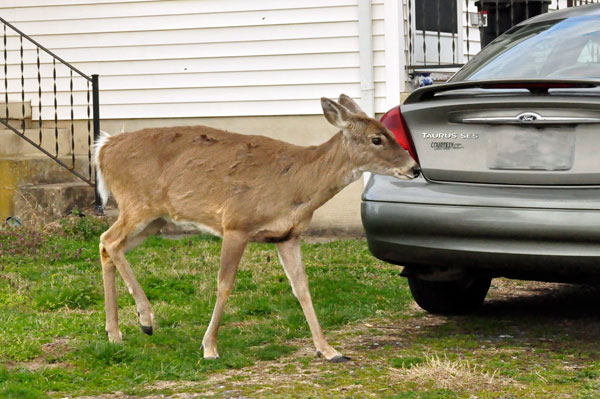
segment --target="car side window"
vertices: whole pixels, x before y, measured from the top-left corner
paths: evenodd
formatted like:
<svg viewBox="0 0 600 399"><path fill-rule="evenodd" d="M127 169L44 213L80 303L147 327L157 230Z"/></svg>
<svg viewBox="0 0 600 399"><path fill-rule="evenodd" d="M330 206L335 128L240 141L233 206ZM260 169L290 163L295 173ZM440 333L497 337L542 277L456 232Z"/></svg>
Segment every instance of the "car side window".
<svg viewBox="0 0 600 399"><path fill-rule="evenodd" d="M577 64L600 64L600 38L595 38L596 40L591 39L583 46L582 50L577 59Z"/></svg>

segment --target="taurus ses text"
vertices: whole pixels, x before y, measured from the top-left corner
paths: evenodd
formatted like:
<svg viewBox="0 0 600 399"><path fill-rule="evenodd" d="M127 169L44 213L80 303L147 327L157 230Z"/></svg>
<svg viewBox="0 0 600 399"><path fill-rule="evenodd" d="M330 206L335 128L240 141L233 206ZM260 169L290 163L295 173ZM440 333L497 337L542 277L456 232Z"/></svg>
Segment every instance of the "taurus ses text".
<svg viewBox="0 0 600 399"><path fill-rule="evenodd" d="M100 238L100 249L105 295L106 331L111 342L121 342L122 338L119 328L115 278L118 270L135 301L143 333L152 334L153 316L150 304L125 257L125 253L159 230L168 221L194 225L201 230L222 237L221 264L218 276L218 294L212 317L202 341L205 359L217 359L217 334L225 304L232 290L240 259L249 242L275 242L284 269L307 320L318 353L330 361L339 362L348 359L327 343L313 307L301 254L300 234L308 227L314 211L366 171L410 179L418 174L418 166L389 130L378 121L367 116L350 97L342 94L337 102L322 97L321 103L326 120L341 130L328 141L318 146L302 147L261 136L236 134L203 126L155 128L113 136L103 135L94 146L99 191L105 204L111 191L121 211L117 220Z"/></svg>

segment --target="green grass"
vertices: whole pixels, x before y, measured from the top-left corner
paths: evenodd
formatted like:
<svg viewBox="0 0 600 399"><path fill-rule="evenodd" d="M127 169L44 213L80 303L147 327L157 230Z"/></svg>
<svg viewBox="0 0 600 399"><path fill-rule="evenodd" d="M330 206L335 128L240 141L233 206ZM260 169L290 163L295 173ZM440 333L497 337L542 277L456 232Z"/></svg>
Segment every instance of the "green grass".
<svg viewBox="0 0 600 399"><path fill-rule="evenodd" d="M61 230L40 240L38 234L16 229L0 234L0 250L4 248L0 269L0 398L38 398L104 394L117 391L140 396L151 393L195 392L213 397L354 398L373 397L406 399L487 398L591 398L600 397L600 324L596 313L580 309L574 316L559 296L556 307L544 313L544 304L527 304L531 309L497 299L472 316L450 317L432 316L415 309L399 268L372 258L364 241L354 240L302 245L316 311L331 343L355 360L345 364L329 364L315 356L307 324L282 270L274 245L251 244L244 256L233 293L227 306L219 337L220 361L203 361L200 345L215 302L220 240L202 235L175 241L154 237L127 255L154 309L157 328L151 337L140 332L133 301L119 278L120 323L124 338L123 345L108 343L104 331L102 279L97 247L102 224L83 217L63 223Z"/></svg>

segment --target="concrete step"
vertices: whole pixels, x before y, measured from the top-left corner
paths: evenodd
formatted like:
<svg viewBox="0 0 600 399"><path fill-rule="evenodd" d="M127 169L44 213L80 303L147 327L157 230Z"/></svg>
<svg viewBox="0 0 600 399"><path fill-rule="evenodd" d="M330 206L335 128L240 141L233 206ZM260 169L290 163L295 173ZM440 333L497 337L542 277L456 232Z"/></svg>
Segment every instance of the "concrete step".
<svg viewBox="0 0 600 399"><path fill-rule="evenodd" d="M95 197L93 188L84 182L71 182L67 183L44 184L34 185L25 185L20 187L18 194L14 196L12 209L10 210L11 216L19 218L21 220L26 221L34 219L46 222L52 221L68 215L74 208L83 209L89 209L93 207Z"/></svg>
<svg viewBox="0 0 600 399"><path fill-rule="evenodd" d="M5 102L0 102L0 118L7 119L7 115L9 120L15 120L32 119L32 112L31 101L25 101L24 103L19 101L9 101L8 104ZM23 110L23 105L24 107L24 113Z"/></svg>
<svg viewBox="0 0 600 399"><path fill-rule="evenodd" d="M0 222L10 216L14 216L15 202L21 195L20 191L20 187L59 183L63 184L76 183L80 184L81 180L70 172L45 155L37 155L26 157L10 157L0 158ZM88 169L89 163L87 157L77 156L75 159L75 170L87 178L89 175ZM72 157L59 157L59 159L71 167Z"/></svg>
<svg viewBox="0 0 600 399"><path fill-rule="evenodd" d="M24 184L33 184L56 183L80 181L77 177L50 158L42 154L36 154L36 155L24 157L0 157L0 180L3 186L8 186L15 188ZM88 167L89 165L88 158L83 156L75 156L75 171L88 178L89 174ZM72 156L64 156L58 158L70 167L72 166Z"/></svg>
<svg viewBox="0 0 600 399"><path fill-rule="evenodd" d="M29 143L13 131L9 129L0 129L0 157L11 156L23 156L36 155L41 153L38 149ZM47 151L54 155L56 154L56 143L58 142L59 156L68 155L72 154L71 141L71 133L69 129L58 129L58 141L56 137L56 133L54 128L43 128L41 131L42 139L41 146ZM25 129L25 136L37 144L39 143L40 129Z"/></svg>
<svg viewBox="0 0 600 399"><path fill-rule="evenodd" d="M10 119L8 120L3 120L6 122L12 127L17 128L15 129L22 130L23 128L23 124L25 124L25 128L28 129L32 127L33 123L31 119L20 120L18 119ZM4 128L4 125L0 123L0 128Z"/></svg>
<svg viewBox="0 0 600 399"><path fill-rule="evenodd" d="M9 102L7 107L5 102L0 102L0 119L3 119L11 126L18 129L29 128L32 126L32 109L30 100L24 103L25 107L25 112L23 116L22 102ZM4 125L0 124L0 128ZM8 120L6 119L8 114Z"/></svg>

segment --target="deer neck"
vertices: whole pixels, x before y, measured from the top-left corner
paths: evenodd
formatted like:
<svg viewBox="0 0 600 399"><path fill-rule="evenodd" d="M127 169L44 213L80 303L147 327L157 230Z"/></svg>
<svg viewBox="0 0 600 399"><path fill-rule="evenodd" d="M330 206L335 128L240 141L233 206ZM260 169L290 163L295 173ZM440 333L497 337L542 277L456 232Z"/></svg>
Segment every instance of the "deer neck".
<svg viewBox="0 0 600 399"><path fill-rule="evenodd" d="M339 132L328 141L318 146L305 148L310 155L307 163L302 174L303 180L300 184L307 187L304 193L306 200L307 209L313 211L322 205L348 185L359 178L363 172L359 166L354 164L351 158L342 132Z"/></svg>

